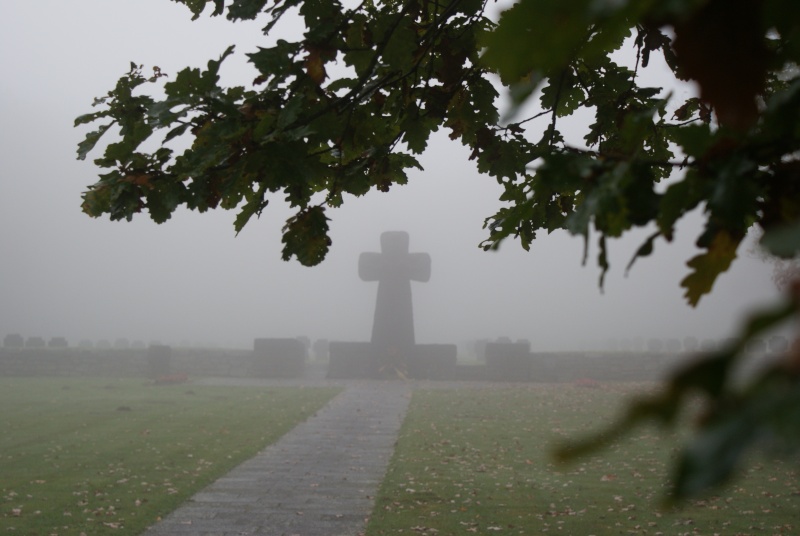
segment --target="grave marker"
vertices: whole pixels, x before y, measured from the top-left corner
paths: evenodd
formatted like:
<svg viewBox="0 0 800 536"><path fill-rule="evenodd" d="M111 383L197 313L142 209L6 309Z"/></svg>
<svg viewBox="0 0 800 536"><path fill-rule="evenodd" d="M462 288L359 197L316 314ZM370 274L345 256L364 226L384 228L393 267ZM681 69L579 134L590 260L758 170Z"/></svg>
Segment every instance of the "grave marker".
<svg viewBox="0 0 800 536"><path fill-rule="evenodd" d="M381 253L368 252L362 253L359 259L359 277L365 281L378 281L378 287L371 342L381 351L411 347L415 344L411 281L427 282L430 278L431 260L427 253L409 253L409 235L401 230L381 233Z"/></svg>
<svg viewBox="0 0 800 536"><path fill-rule="evenodd" d="M21 334L15 333L13 334L7 334L4 338L3 346L9 348L20 348L24 347L24 338Z"/></svg>

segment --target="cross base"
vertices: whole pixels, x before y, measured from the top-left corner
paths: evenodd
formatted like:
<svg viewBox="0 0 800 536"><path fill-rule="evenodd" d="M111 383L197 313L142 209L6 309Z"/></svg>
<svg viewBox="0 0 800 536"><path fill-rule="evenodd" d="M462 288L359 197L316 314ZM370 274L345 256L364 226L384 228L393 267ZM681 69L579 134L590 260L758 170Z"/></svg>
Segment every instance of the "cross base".
<svg viewBox="0 0 800 536"><path fill-rule="evenodd" d="M402 348L382 348L369 342L331 342L329 349L329 367L327 377L333 379L444 379L451 378L457 362L457 345L439 344L413 345Z"/></svg>

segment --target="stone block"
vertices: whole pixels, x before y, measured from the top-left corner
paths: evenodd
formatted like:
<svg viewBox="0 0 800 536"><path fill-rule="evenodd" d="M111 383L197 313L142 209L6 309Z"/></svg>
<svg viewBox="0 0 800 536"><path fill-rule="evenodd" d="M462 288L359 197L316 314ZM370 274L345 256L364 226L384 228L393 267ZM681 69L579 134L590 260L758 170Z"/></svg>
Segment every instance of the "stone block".
<svg viewBox="0 0 800 536"><path fill-rule="evenodd" d="M331 341L329 345L329 364L327 377L337 379L357 379L378 377L378 367L374 355L374 346L368 342L341 342Z"/></svg>
<svg viewBox="0 0 800 536"><path fill-rule="evenodd" d="M531 373L531 363L530 344L522 343L513 343L495 342L486 344L486 360L489 377L494 380L511 381L529 381Z"/></svg>
<svg viewBox="0 0 800 536"><path fill-rule="evenodd" d="M4 337L3 346L9 348L20 348L24 347L24 337L17 333L9 334Z"/></svg>
<svg viewBox="0 0 800 536"><path fill-rule="evenodd" d="M48 347L53 348L64 348L68 347L68 343L65 337L52 337L48 342Z"/></svg>
<svg viewBox="0 0 800 536"><path fill-rule="evenodd" d="M172 361L172 347L165 345L152 345L148 347L147 356L147 370L146 374L148 378L157 378L170 375L172 372L171 359Z"/></svg>
<svg viewBox="0 0 800 536"><path fill-rule="evenodd" d="M455 379L455 369L457 362L457 346L452 344L426 344L424 345L416 345L412 348L407 357L406 364L409 377L416 379L447 380Z"/></svg>
<svg viewBox="0 0 800 536"><path fill-rule="evenodd" d="M302 341L295 338L260 338L254 340L254 358L252 372L254 376L264 378L292 378L301 377L305 369L306 348Z"/></svg>

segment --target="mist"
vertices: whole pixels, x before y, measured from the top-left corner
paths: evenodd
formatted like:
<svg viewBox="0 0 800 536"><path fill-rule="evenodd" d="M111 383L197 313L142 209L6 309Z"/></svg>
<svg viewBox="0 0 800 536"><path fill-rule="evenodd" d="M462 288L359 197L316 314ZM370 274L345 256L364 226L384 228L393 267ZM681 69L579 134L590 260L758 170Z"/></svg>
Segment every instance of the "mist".
<svg viewBox="0 0 800 536"><path fill-rule="evenodd" d="M723 338L734 332L747 312L777 296L769 266L748 253L751 243L743 245L731 270L720 277L712 293L694 310L685 304L679 283L687 273L686 261L693 256L701 221L696 213L679 226L674 243L657 242L654 254L638 261L626 277L625 266L651 229L609 243L611 270L601 293L593 247L583 267L583 240L563 233L539 236L528 253L512 240L495 252L485 252L477 246L488 234L482 221L499 207L500 188L492 178L479 175L462 146L440 133L420 160L426 170L411 173L408 185L345 200L343 207L329 212L333 244L327 259L314 269L281 260L281 227L290 213L279 196L236 237L233 227L235 213L221 210L200 214L180 209L169 222L156 226L145 213L128 223L89 218L80 211L81 192L96 181L98 170L90 161L101 154L96 149L85 162L76 160L76 147L88 129L72 127L75 116L90 112L92 100L108 91L133 62L158 67L173 77L184 66L202 67L235 42L236 56L224 64L223 79L227 84L248 83L253 78L243 55L261 42L257 25L203 19L192 22L187 8L164 0L86 1L75 2L12 2L0 23L0 61L5 75L0 80L0 227L0 337L10 333L49 338L63 335L72 346L82 339L126 339L201 346L252 347L254 337L306 337L358 341L369 341L377 284L358 279L358 254L380 250L380 232L402 230L410 233L410 251L430 253L433 263L428 283L412 283L417 343L459 343L484 338L529 339L533 350L572 350L596 348L611 338Z"/></svg>

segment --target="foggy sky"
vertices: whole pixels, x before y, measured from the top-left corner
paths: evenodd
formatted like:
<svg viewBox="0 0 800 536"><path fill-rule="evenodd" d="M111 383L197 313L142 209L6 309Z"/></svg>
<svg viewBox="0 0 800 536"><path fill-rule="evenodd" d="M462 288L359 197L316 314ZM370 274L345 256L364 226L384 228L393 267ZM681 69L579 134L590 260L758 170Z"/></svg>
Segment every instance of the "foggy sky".
<svg viewBox="0 0 800 536"><path fill-rule="evenodd" d="M144 214L129 223L89 218L80 211L80 193L96 180L98 169L90 162L102 153L97 150L81 163L74 152L88 129L71 127L76 116L90 112L93 98L105 94L133 62L158 66L172 77L184 66L202 67L230 44L237 44L236 54L223 65L223 82L243 84L255 78L243 58L259 41L259 24L231 24L222 19L191 21L187 8L165 0L79 0L73 2L10 0L0 21L0 229L0 336L17 332L27 336L66 336L72 345L83 339L134 339L250 347L254 338L300 336L338 340L369 340L377 284L358 280L358 253L378 250L381 231L408 230L412 249L432 256L432 275L429 283L413 283L417 342L446 343L502 336L531 339L533 349L578 349L610 338L645 337L723 337L731 334L748 308L775 297L770 268L740 250L740 257L696 310L685 305L679 286L700 230L697 216L680 226L674 244L657 241L654 256L639 260L626 279L623 268L650 229L609 244L611 265L604 294L598 289L594 247L588 265L582 268L583 239L559 233L537 239L529 253L511 240L497 253L485 253L477 247L486 234L481 224L498 206L499 188L493 179L478 174L463 147L439 133L421 160L426 171L412 172L409 185L346 200L344 207L330 211L333 245L327 260L315 269L281 261L280 229L289 213L277 195L260 220L253 220L237 238L233 229L234 212L218 211L202 214L181 210L167 223L157 226Z"/></svg>

